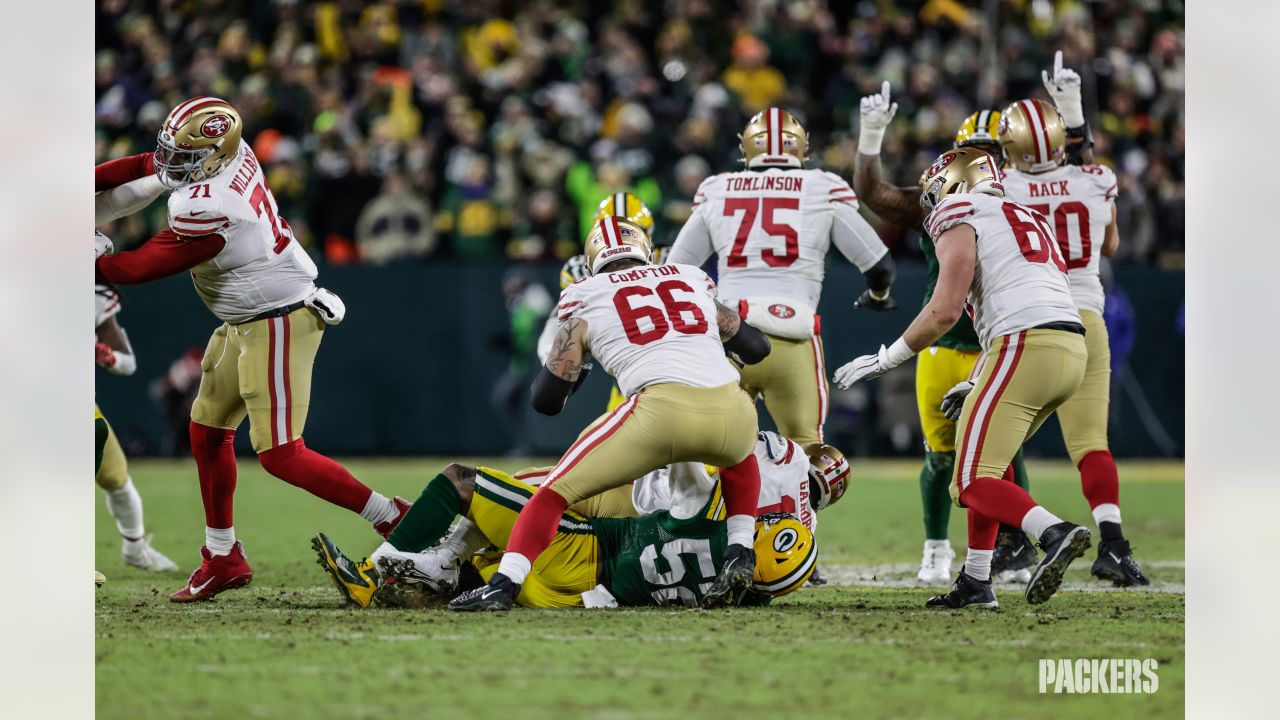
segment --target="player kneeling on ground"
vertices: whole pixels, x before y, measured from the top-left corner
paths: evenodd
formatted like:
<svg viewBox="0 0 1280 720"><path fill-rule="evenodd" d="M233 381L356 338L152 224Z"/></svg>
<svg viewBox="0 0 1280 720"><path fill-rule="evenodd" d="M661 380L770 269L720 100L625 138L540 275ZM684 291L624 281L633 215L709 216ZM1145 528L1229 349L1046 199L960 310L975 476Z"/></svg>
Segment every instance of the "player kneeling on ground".
<svg viewBox="0 0 1280 720"><path fill-rule="evenodd" d="M728 553L724 503L718 482L710 497L697 508L688 503L635 518L589 518L569 509L561 514L552 541L533 565L515 600L526 608L701 605ZM518 516L538 489L500 471L453 464L432 480L396 530L368 559L353 563L322 533L312 540L321 564L348 601L363 607L375 604L404 605L408 590L428 589L447 598L459 591L457 571L439 573L442 556L466 557L490 544L503 551L511 537ZM817 550L811 531L793 515L772 512L755 519L753 545L757 560L750 589L734 598L738 605L763 605L804 585L816 564ZM462 566L461 587L480 590L499 568L494 554L482 554ZM449 533L450 524L457 513L474 525L465 533ZM685 486L673 489L676 496L690 497Z"/></svg>

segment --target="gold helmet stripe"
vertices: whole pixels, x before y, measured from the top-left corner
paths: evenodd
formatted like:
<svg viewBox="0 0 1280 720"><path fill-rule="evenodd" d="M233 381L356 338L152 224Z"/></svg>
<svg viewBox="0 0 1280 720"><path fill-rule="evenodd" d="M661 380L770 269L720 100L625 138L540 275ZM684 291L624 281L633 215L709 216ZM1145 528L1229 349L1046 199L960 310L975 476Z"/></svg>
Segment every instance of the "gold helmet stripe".
<svg viewBox="0 0 1280 720"><path fill-rule="evenodd" d="M1038 104L1029 99L1018 101L1032 128L1037 150L1037 162L1048 162L1051 158L1050 140L1044 117Z"/></svg>

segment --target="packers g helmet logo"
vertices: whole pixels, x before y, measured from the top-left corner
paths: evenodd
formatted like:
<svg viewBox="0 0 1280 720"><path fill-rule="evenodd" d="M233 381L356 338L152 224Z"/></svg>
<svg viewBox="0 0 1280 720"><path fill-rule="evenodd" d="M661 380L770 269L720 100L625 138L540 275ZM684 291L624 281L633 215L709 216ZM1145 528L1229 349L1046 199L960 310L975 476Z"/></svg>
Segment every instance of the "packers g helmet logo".
<svg viewBox="0 0 1280 720"><path fill-rule="evenodd" d="M226 115L214 115L206 120L201 126L200 131L204 137L215 138L223 136L231 127L231 121Z"/></svg>
<svg viewBox="0 0 1280 720"><path fill-rule="evenodd" d="M794 528L786 527L779 531L775 536L773 540L773 546L776 551L780 553L785 553L795 546L798 539L798 533Z"/></svg>

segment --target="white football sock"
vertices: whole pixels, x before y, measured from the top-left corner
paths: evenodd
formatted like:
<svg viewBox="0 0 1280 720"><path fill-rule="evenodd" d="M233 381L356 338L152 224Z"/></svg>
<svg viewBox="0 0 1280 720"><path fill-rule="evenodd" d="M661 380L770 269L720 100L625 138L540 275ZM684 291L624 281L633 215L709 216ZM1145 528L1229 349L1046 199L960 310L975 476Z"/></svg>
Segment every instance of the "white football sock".
<svg viewBox="0 0 1280 720"><path fill-rule="evenodd" d="M1121 524L1121 514L1119 506L1111 503L1103 503L1093 508L1092 513L1096 523L1100 524L1103 522L1112 522L1117 524Z"/></svg>
<svg viewBox="0 0 1280 720"><path fill-rule="evenodd" d="M460 518L454 525L441 543L441 550L452 555L456 559L467 558L488 543L488 539L470 519Z"/></svg>
<svg viewBox="0 0 1280 720"><path fill-rule="evenodd" d="M226 555L230 553L235 543L235 536L234 527L229 527L224 529L212 528L206 526L205 535L206 536L205 545L213 556Z"/></svg>
<svg viewBox="0 0 1280 720"><path fill-rule="evenodd" d="M1041 506L1037 505L1026 513L1020 523L1022 529L1029 535L1037 540L1049 527L1064 521Z"/></svg>
<svg viewBox="0 0 1280 720"><path fill-rule="evenodd" d="M753 547L753 542L755 526L755 518L750 515L741 514L728 517L726 523L728 544L737 544L749 548Z"/></svg>
<svg viewBox="0 0 1280 720"><path fill-rule="evenodd" d="M964 565L964 572L972 578L982 581L990 581L990 576L991 565L993 554L993 550L984 550L969 548Z"/></svg>
<svg viewBox="0 0 1280 720"><path fill-rule="evenodd" d="M131 478L127 478L125 485L118 489L105 491L107 509L116 522L119 533L127 540L141 540L145 535L142 499L133 484Z"/></svg>
<svg viewBox="0 0 1280 720"><path fill-rule="evenodd" d="M505 576L516 584L523 584L531 569L531 561L521 553L505 552L501 560L497 572Z"/></svg>
<svg viewBox="0 0 1280 720"><path fill-rule="evenodd" d="M389 553L400 554L404 552L396 548L388 541L384 541L369 556L370 560L376 564L381 557Z"/></svg>
<svg viewBox="0 0 1280 720"><path fill-rule="evenodd" d="M389 522L395 520L399 512L398 508L392 500L376 492L372 492L364 508L360 513L362 518L375 525L384 522Z"/></svg>

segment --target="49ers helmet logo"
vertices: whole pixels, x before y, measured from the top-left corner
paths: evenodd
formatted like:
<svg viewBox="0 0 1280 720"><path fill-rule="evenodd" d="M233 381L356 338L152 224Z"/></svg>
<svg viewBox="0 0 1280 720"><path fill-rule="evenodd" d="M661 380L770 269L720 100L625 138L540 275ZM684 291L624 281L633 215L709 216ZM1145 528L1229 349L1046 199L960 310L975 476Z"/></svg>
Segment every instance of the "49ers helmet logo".
<svg viewBox="0 0 1280 720"><path fill-rule="evenodd" d="M205 121L201 126L200 131L203 136L210 138L222 137L231 127L231 119L225 115L214 115Z"/></svg>
<svg viewBox="0 0 1280 720"><path fill-rule="evenodd" d="M926 177L931 177L940 173L955 159L956 155L954 152L946 152L936 160L926 173Z"/></svg>
<svg viewBox="0 0 1280 720"><path fill-rule="evenodd" d="M769 312L776 317L783 319L788 319L795 316L796 312L793 308L784 304L773 304L768 307Z"/></svg>

